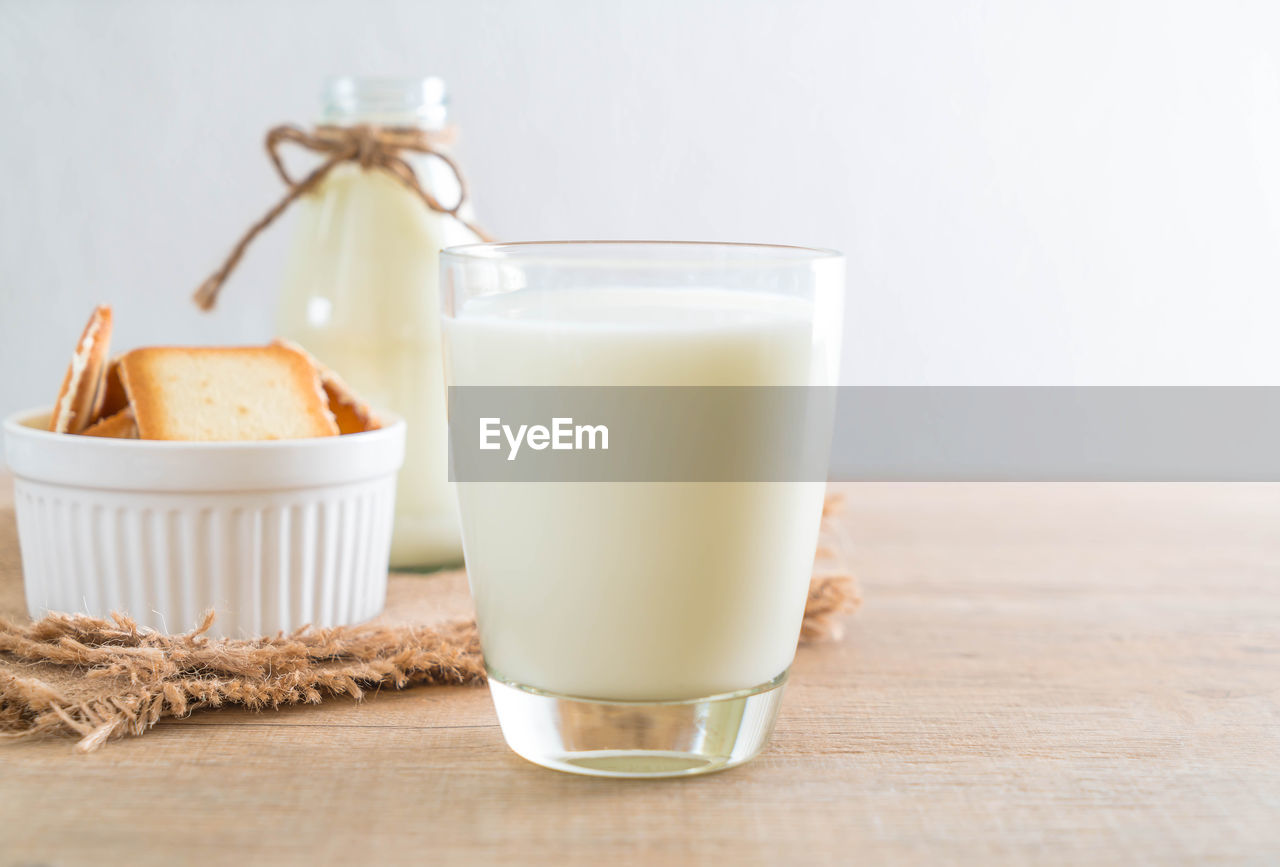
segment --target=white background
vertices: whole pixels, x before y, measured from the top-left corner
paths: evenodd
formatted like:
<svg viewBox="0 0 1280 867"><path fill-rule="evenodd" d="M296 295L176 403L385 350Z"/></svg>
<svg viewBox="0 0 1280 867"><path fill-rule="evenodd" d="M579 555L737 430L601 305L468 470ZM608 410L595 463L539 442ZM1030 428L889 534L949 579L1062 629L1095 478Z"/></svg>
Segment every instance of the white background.
<svg viewBox="0 0 1280 867"><path fill-rule="evenodd" d="M268 338L288 226L277 226L252 249L213 316L199 315L187 298L238 236L281 192L259 143L270 125L316 118L321 81L330 73L437 74L447 79L481 221L504 239L611 237L752 240L837 247L850 256L844 382L871 384L1280 384L1280 4L1269 2L917 2L712 2L705 0L486 2L0 2L0 14L0 412L52 401L76 336L93 302L108 301L117 308L117 348L156 342L245 342Z"/></svg>

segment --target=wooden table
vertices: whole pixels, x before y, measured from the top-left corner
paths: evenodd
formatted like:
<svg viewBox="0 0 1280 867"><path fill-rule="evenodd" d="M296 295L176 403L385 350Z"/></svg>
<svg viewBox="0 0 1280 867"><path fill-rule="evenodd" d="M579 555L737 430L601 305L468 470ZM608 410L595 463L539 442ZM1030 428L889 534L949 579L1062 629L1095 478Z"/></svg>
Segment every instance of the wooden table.
<svg viewBox="0 0 1280 867"><path fill-rule="evenodd" d="M504 747L486 690L426 689L275 713L207 712L82 757L61 740L0 747L0 864L348 863L993 863L1278 862L1280 850L1280 485L845 485L851 556L867 599L843 643L801 649L772 747L755 763L717 775L676 781L612 781L568 776L526 764Z"/></svg>

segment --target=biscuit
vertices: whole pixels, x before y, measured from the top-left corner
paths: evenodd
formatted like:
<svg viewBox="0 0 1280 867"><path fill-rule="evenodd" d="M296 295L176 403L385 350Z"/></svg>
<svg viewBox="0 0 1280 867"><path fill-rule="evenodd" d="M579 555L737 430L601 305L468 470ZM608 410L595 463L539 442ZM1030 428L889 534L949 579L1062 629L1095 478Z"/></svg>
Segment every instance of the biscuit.
<svg viewBox="0 0 1280 867"><path fill-rule="evenodd" d="M81 435L112 438L138 438L138 431L131 408L127 406L115 414L104 417L83 431Z"/></svg>
<svg viewBox="0 0 1280 867"><path fill-rule="evenodd" d="M103 395L103 382L112 328L112 311L108 305L99 305L93 312L83 331L63 380L50 422L49 430L60 433L79 433L89 426L97 416Z"/></svg>
<svg viewBox="0 0 1280 867"><path fill-rule="evenodd" d="M382 425L381 420L373 410L357 396L337 373L324 365L299 345L282 338L277 338L271 343L292 349L305 355L317 371L328 400L329 407L342 434L356 433L380 429Z"/></svg>
<svg viewBox="0 0 1280 867"><path fill-rule="evenodd" d="M284 345L254 347L150 347L133 350L119 359L119 374L142 439L202 441L264 440L332 436L339 432L318 375L305 355Z"/></svg>
<svg viewBox="0 0 1280 867"><path fill-rule="evenodd" d="M104 375L100 405L90 423L91 425L109 417L116 415L128 406L128 400L119 377L119 358L109 361Z"/></svg>

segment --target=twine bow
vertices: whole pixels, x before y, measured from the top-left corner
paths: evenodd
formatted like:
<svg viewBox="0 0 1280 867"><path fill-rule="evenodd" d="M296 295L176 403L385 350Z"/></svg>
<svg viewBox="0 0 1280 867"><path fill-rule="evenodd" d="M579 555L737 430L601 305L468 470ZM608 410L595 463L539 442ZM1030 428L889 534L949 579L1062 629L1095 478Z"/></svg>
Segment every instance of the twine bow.
<svg viewBox="0 0 1280 867"><path fill-rule="evenodd" d="M309 131L288 124L270 129L265 140L266 150L278 174L288 189L284 197L245 232L220 268L201 285L194 295L194 301L203 310L211 310L224 283L239 262L249 244L296 200L313 189L340 163L351 161L366 169L377 169L388 173L420 198L430 210L452 216L483 240L492 240L485 232L458 214L467 199L467 188L461 169L441 148L451 143L456 135L453 126L440 132L412 128L359 125L347 127L321 126ZM453 172L459 187L458 200L448 208L422 185L413 169L403 156L404 151L427 155L440 159ZM301 180L296 182L285 167L278 148L285 143L291 143L323 156L325 160Z"/></svg>

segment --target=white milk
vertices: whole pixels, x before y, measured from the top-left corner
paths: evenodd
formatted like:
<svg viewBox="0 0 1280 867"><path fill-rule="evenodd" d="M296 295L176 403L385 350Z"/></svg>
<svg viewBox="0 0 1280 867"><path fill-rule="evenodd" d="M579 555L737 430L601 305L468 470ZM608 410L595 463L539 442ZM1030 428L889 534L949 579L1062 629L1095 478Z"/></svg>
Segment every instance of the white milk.
<svg viewBox="0 0 1280 867"><path fill-rule="evenodd" d="M625 700L683 699L709 696L765 684L790 666L798 637L817 538L824 487L822 483L459 483L458 490L465 548L486 662L497 679L582 698ZM826 347L816 345L810 305L779 296L706 289L526 290L472 299L443 324L452 385L791 385L828 383Z"/></svg>
<svg viewBox="0 0 1280 867"><path fill-rule="evenodd" d="M453 218L428 210L416 196L388 174L345 163L332 170L316 191L294 204L295 233L280 303L279 332L298 342L341 375L362 398L375 407L389 409L403 416L408 424L405 460L399 475L391 559L392 566L415 566L457 562L461 552L454 494L448 482L446 408L439 321L438 254L442 246L472 242L476 237ZM432 178L433 189L447 179Z"/></svg>

